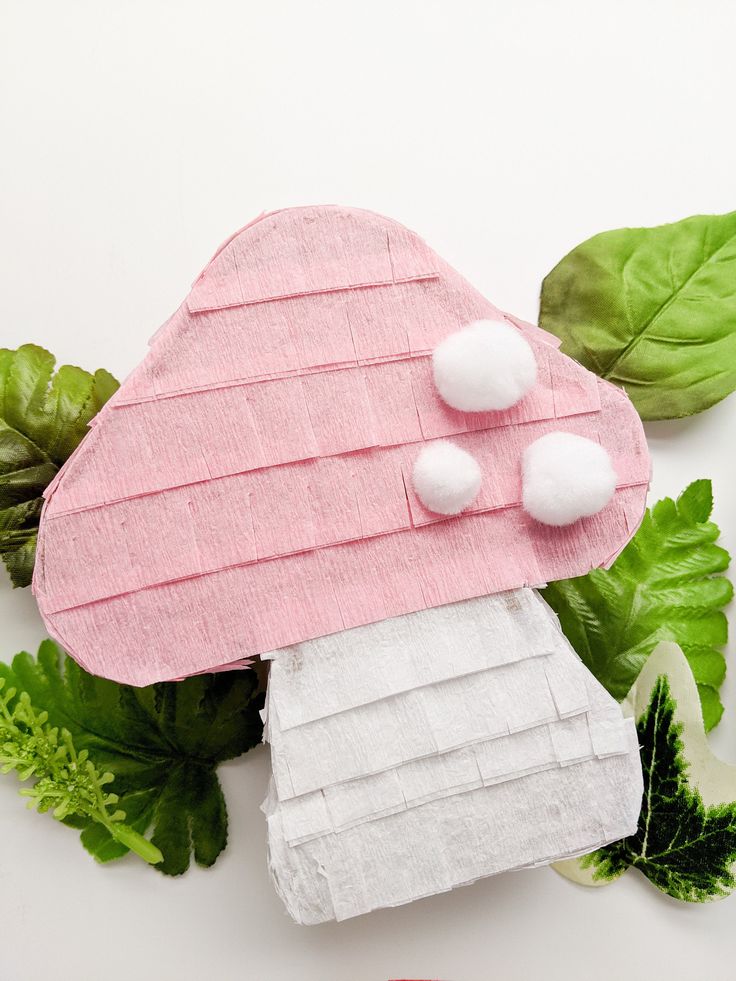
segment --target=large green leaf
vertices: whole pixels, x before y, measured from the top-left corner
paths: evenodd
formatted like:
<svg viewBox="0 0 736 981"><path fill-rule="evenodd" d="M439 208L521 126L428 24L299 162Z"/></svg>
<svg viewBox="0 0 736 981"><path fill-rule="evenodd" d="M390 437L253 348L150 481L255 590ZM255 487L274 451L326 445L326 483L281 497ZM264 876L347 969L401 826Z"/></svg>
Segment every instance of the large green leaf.
<svg viewBox="0 0 736 981"><path fill-rule="evenodd" d="M687 662L676 645L664 643L657 647L626 702L637 721L644 779L642 808L636 833L579 859L556 863L555 868L562 874L585 885L606 885L632 867L637 868L658 888L679 900L702 902L727 896L736 884L736 766L723 763L712 754L705 736L696 686Z"/></svg>
<svg viewBox="0 0 736 981"><path fill-rule="evenodd" d="M545 599L558 615L562 629L587 667L615 698L623 699L658 642L665 640L678 642L688 659L700 690L706 726L710 730L719 720L723 710L717 693L725 673L725 661L719 648L726 644L728 627L722 608L732 599L733 586L721 573L729 567L730 555L716 544L720 529L709 520L712 508L711 482L703 479L690 485L676 501L666 497L646 513L639 530L609 570L594 570L584 577L554 582L542 591Z"/></svg>
<svg viewBox="0 0 736 981"><path fill-rule="evenodd" d="M96 766L114 773L114 787L127 824L142 834L152 831L151 840L165 856L158 868L169 874L180 874L189 867L191 853L198 865L211 866L227 842L227 812L216 770L218 763L240 755L260 742L263 730L259 710L263 704L255 671L246 670L196 676L177 683L161 683L145 688L133 688L89 675L51 641L43 642L35 659L25 652L16 655L10 667L0 664L0 674L16 689L27 692L35 709L48 712L50 725L68 728L78 749L87 749ZM91 821L73 824L82 829L82 843L102 862L124 855L128 849L98 824Z"/></svg>
<svg viewBox="0 0 736 981"><path fill-rule="evenodd" d="M27 586L31 581L43 491L85 435L90 421L118 387L117 381L107 372L101 369L92 374L73 366L63 366L54 374L55 357L41 347L28 344L16 350L0 349L0 555L8 568L14 586Z"/></svg>
<svg viewBox="0 0 736 981"><path fill-rule="evenodd" d="M562 338L562 350L602 377L624 387L644 419L676 418L697 413L721 400L736 388L736 211L722 216L695 216L676 223L650 228L621 229L596 235L569 252L543 280L539 325Z"/></svg>

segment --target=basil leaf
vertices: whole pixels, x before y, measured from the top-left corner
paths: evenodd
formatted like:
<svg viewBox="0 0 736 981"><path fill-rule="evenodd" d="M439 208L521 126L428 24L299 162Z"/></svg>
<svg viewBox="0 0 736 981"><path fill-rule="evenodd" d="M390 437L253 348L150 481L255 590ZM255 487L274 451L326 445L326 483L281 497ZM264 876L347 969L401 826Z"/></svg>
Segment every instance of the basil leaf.
<svg viewBox="0 0 736 981"><path fill-rule="evenodd" d="M543 280L539 325L562 339L562 351L602 377L625 388L643 419L666 419L691 415L712 406L736 389L736 211L722 216L698 216L652 228L621 229L596 235L571 251Z"/></svg>

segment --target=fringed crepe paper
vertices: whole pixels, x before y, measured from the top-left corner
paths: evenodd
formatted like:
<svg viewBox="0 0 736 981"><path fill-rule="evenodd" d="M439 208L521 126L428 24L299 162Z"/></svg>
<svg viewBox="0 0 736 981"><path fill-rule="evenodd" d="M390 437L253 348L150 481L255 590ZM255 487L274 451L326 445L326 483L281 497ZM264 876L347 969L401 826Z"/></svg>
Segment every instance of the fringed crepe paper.
<svg viewBox="0 0 736 981"><path fill-rule="evenodd" d="M270 741L274 776L265 809L268 818L270 864L276 885L292 917L303 924L342 919L437 893L502 870L545 864L557 857L576 856L634 832L643 791L635 725L582 665L534 590L521 590L467 601L347 631L274 653L269 684L266 737Z"/></svg>
<svg viewBox="0 0 736 981"><path fill-rule="evenodd" d="M392 221L361 211L321 206L262 216L227 243L202 273L185 302L153 339L151 351L93 422L92 431L46 493L34 587L48 630L88 670L135 686L176 678L352 627L472 597L582 574L609 561L629 538L643 514L650 465L640 423L625 395L557 352L554 339L496 309L414 235ZM506 320L525 336L537 356L538 384L518 404L504 411L467 414L451 408L439 398L432 379L431 352L438 342L472 320ZM612 458L618 476L616 496L602 512L562 530L543 527L521 509L521 459L525 448L541 435L560 429L600 442ZM411 487L412 466L423 443L447 436L477 459L484 477L479 496L462 517L446 518L425 510Z"/></svg>
<svg viewBox="0 0 736 981"><path fill-rule="evenodd" d="M556 350L557 340L495 308L411 232L376 214L338 207L309 207L263 215L224 244L191 289L189 296L152 340L150 353L98 415L90 433L47 491L33 588L49 631L89 671L138 686L249 662L258 655L270 658L267 739L271 742L274 777L266 807L271 871L289 912L302 923L342 918L409 901L509 868L537 865L569 857L629 833L635 825L642 785L635 736L614 701L589 676L561 634L551 611L527 588L610 564L642 520L650 465L639 417L622 391L608 385ZM479 320L514 354L520 397L508 409L462 412L441 399L433 372L433 351L446 338ZM561 528L536 521L524 507L522 459L540 437L563 432L596 444L590 458L604 461L598 485L579 489L583 510L549 510ZM556 491L563 504L579 475L561 474ZM463 404L463 379L450 378L450 400ZM423 453L448 440L458 451ZM542 484L557 463L546 459ZM482 390L484 371L470 367ZM447 382L447 363L439 363L439 378Z"/></svg>

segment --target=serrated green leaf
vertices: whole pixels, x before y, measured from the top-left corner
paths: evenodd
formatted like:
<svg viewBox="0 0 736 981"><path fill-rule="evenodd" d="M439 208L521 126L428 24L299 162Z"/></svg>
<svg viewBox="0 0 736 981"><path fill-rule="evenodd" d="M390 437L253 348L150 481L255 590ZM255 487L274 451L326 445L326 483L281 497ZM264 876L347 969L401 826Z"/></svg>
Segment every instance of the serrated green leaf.
<svg viewBox="0 0 736 981"><path fill-rule="evenodd" d="M74 366L62 366L54 376L55 359L50 353L35 345L24 345L16 350L0 349L0 554L8 569L14 586L22 587L31 584L38 524L45 489L85 435L90 421L118 387L117 381L107 371L99 370L93 375Z"/></svg>
<svg viewBox="0 0 736 981"><path fill-rule="evenodd" d="M687 658L696 681L699 685L709 686L717 692L723 682L726 672L726 665L723 655L715 649L707 646L691 645L688 649Z"/></svg>
<svg viewBox="0 0 736 981"><path fill-rule="evenodd" d="M637 533L609 570L595 570L583 577L552 583L541 593L558 615L563 630L584 663L615 698L622 700L657 643L666 640L677 642L691 662L701 687L707 729L718 723L722 710L717 691L725 673L725 660L718 649L726 644L728 626L722 608L732 599L733 588L729 580L719 574L728 568L731 556L716 543L720 529L708 520L712 507L711 481L703 480L690 485L676 501L666 498L648 510Z"/></svg>
<svg viewBox="0 0 736 981"><path fill-rule="evenodd" d="M680 496L677 503L678 509L691 524L707 522L711 517L713 506L712 481L705 479L699 479L690 484Z"/></svg>
<svg viewBox="0 0 736 981"><path fill-rule="evenodd" d="M736 212L723 215L696 216L671 224L650 228L625 228L598 234L570 251L546 277L541 291L540 326L561 338L563 351L602 377L625 388L643 419L675 418L698 413L721 400L736 388Z"/></svg>
<svg viewBox="0 0 736 981"><path fill-rule="evenodd" d="M704 726L707 732L713 729L720 721L724 712L724 707L720 699L717 689L713 686L699 683L697 686Z"/></svg>
<svg viewBox="0 0 736 981"><path fill-rule="evenodd" d="M626 701L637 722L644 779L642 806L637 833L580 858L554 864L555 869L565 876L585 885L606 885L632 867L638 869L659 889L683 901L702 902L727 896L736 885L736 767L718 760L709 749L700 708L702 702L684 654L672 643L663 643L656 649Z"/></svg>
<svg viewBox="0 0 736 981"><path fill-rule="evenodd" d="M191 852L198 864L207 867L213 864L227 843L227 813L222 789L213 768L188 766L179 768L172 775L157 802L155 812L155 829L152 839L166 857L161 870L172 875L182 874L188 868Z"/></svg>
<svg viewBox="0 0 736 981"><path fill-rule="evenodd" d="M86 749L100 770L113 772L120 808L126 813L125 824L141 835L148 835L165 856L158 868L168 874L180 874L188 868L192 854L198 865L211 866L227 842L227 811L216 771L218 763L244 753L262 741L262 723L259 712L264 702L255 672L246 670L195 676L176 683L161 683L145 688L134 688L89 675L51 641L43 641L35 659L25 652L16 655L10 667L0 664L0 676L18 690L27 692L34 706L49 713L50 724L68 729L79 749ZM100 861L111 861L126 853L125 841L115 840L105 828L89 823L82 827L81 842Z"/></svg>

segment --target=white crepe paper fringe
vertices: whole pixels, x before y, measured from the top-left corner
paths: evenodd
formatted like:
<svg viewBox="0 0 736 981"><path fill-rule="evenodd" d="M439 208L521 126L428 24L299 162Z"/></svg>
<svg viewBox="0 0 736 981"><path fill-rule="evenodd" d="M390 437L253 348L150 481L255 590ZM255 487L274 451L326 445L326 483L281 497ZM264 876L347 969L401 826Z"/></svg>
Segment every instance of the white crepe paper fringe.
<svg viewBox="0 0 736 981"><path fill-rule="evenodd" d="M309 924L342 919L442 892L501 871L536 866L584 853L635 832L643 790L635 725L587 671L562 634L554 615L534 590L523 589L427 610L310 641L273 653L266 709L266 738L270 742L274 775L264 809L268 818L269 864L274 883L292 918Z"/></svg>

